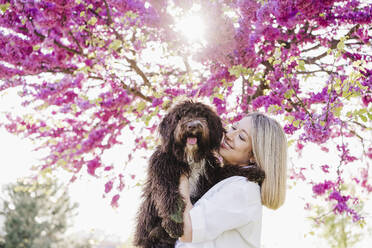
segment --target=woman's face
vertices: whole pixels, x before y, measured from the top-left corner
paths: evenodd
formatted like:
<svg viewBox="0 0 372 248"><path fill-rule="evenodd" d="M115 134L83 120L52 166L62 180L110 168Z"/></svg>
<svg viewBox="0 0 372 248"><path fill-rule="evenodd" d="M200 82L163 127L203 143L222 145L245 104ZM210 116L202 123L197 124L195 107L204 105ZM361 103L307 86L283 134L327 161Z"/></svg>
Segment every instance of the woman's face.
<svg viewBox="0 0 372 248"><path fill-rule="evenodd" d="M232 124L232 125L225 135L220 146L219 153L227 164L235 165L239 165L243 166L249 164L250 161L253 162L252 143L251 135L250 135L252 127L251 126L251 117L246 117L237 122Z"/></svg>

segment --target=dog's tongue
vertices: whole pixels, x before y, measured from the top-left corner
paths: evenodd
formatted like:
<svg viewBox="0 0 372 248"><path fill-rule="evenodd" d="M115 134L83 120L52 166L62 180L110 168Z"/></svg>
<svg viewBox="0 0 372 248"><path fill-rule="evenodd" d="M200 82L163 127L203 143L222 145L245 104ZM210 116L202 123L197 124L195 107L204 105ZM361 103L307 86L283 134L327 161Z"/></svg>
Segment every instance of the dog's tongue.
<svg viewBox="0 0 372 248"><path fill-rule="evenodd" d="M187 140L187 144L194 145L197 143L197 138L193 137L188 137Z"/></svg>

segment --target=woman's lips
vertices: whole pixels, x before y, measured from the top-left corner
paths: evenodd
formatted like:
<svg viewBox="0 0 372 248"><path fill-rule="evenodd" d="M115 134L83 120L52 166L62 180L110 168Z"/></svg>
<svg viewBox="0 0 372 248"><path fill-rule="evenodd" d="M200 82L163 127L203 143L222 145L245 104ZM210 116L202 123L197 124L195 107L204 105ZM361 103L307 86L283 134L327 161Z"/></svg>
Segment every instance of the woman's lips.
<svg viewBox="0 0 372 248"><path fill-rule="evenodd" d="M229 143L227 143L225 139L224 139L222 143L221 142L221 147L225 149L232 149L232 148Z"/></svg>

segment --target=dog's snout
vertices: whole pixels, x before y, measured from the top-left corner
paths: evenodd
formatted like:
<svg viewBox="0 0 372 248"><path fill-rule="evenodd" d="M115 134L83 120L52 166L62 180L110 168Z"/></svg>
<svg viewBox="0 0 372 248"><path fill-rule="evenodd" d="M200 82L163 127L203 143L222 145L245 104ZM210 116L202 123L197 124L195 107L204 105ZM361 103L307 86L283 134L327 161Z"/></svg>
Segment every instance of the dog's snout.
<svg viewBox="0 0 372 248"><path fill-rule="evenodd" d="M202 128L202 124L199 120L195 120L195 121L188 122L187 125L187 130L190 131L194 131L194 130Z"/></svg>

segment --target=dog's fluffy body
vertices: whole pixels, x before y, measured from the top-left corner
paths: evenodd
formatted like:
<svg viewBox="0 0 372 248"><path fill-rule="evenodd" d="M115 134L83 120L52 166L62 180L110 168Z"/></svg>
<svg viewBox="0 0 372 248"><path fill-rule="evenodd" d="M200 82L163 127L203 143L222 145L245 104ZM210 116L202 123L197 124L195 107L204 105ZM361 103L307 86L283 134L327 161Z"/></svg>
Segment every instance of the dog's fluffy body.
<svg viewBox="0 0 372 248"><path fill-rule="evenodd" d="M181 174L188 175L190 183L190 201L195 202L215 184L221 180L230 176L237 175L246 176L249 180L261 183L264 177L263 172L254 166L244 170L234 166L221 168L220 163L214 152L219 148L224 131L220 118L211 108L201 103L186 101L173 107L163 119L159 127L159 131L162 140L150 159L147 174L147 179L144 186L142 196L143 200L137 215L137 224L134 237L134 245L145 248L167 248L173 247L178 237L183 235L183 219L184 203L179 191L179 182Z"/></svg>

